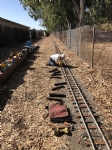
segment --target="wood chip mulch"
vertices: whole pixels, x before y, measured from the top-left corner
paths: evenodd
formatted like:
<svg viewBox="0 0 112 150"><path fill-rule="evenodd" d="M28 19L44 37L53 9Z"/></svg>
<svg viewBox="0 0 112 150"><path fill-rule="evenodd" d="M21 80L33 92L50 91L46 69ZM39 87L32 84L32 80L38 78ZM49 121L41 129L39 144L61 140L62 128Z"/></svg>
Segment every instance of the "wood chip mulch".
<svg viewBox="0 0 112 150"><path fill-rule="evenodd" d="M50 55L54 54L55 52L54 46L52 40L52 36L43 38L43 39L36 43L40 48L34 51L25 61L6 81L1 87L2 107L1 121L2 131L2 137L1 141L2 145L1 148L4 150L21 150L25 149L34 150L60 150L64 149L67 150L71 150L69 147L70 143L68 139L67 135L62 136L57 138L54 134L52 127L55 125L49 121L48 112L45 108L45 106L49 106L50 102L46 100L53 86L56 81L54 77L51 81L49 71L54 68L51 66L46 66L46 62L48 61ZM107 86L106 82L103 79L100 73L97 69L91 69L88 64L81 59L76 56L73 52L66 48L59 40L54 37L55 40L61 50L61 52L65 54L67 63L72 66L78 66L72 69L75 75L85 87L94 97L94 102L100 110L98 111L105 119L104 125L109 129L107 130L112 130L112 97L111 92L112 86L110 81Z"/></svg>

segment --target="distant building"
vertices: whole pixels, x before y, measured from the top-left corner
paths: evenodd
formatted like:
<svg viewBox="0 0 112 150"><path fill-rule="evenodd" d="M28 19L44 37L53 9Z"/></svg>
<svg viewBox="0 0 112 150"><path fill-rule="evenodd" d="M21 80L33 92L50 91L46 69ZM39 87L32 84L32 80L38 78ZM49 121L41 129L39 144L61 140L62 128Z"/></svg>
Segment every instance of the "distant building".
<svg viewBox="0 0 112 150"><path fill-rule="evenodd" d="M23 42L29 39L29 29L30 27L14 22L0 17L0 46L7 45L10 43L15 42L20 42L24 41Z"/></svg>
<svg viewBox="0 0 112 150"><path fill-rule="evenodd" d="M15 27L24 29L29 30L30 27L17 23L6 19L0 17L0 25L5 26L13 27L14 28Z"/></svg>

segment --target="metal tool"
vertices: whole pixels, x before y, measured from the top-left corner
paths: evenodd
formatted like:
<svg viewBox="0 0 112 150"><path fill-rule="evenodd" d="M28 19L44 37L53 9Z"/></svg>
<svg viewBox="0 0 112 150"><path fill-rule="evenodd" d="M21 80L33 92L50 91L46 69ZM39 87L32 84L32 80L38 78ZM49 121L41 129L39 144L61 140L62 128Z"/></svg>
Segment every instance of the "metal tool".
<svg viewBox="0 0 112 150"><path fill-rule="evenodd" d="M58 136L62 135L63 134L69 134L70 132L70 128L68 127L62 126L58 126L53 128L54 130L55 135Z"/></svg>

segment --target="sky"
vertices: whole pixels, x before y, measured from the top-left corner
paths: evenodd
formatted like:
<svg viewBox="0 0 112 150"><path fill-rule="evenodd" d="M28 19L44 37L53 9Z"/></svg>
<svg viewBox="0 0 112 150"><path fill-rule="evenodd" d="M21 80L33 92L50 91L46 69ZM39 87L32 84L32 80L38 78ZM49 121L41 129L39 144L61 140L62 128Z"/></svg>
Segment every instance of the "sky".
<svg viewBox="0 0 112 150"><path fill-rule="evenodd" d="M30 27L32 29L34 28L38 30L42 29L44 30L46 29L42 27L38 24L40 24L39 21L36 21L28 15L28 12L24 10L24 9L20 3L20 1L18 0L0 0L0 17L14 22Z"/></svg>

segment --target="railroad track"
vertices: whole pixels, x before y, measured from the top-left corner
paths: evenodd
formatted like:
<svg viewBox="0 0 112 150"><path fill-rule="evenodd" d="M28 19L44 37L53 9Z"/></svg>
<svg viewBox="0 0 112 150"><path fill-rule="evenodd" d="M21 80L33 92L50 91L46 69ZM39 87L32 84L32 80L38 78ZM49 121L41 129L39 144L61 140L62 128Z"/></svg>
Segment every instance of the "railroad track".
<svg viewBox="0 0 112 150"><path fill-rule="evenodd" d="M77 111L75 118L79 118L78 120L82 119L78 123L79 128L82 129L86 130L87 136L88 137L86 142L86 146L92 146L92 149L95 150L101 150L101 146L103 150L111 150L112 148L111 146L112 142L110 144L109 142L106 138L103 132L102 128L98 122L97 119L98 116L93 112L90 106L84 96L75 78L72 74L71 70L67 67L61 67L66 83L67 81L68 86L69 96L70 100L72 100L74 107L75 110L76 108L76 113ZM54 46L55 44L56 52L56 53L60 53L60 49L59 48L53 40ZM64 62L65 64L66 66L66 62Z"/></svg>

